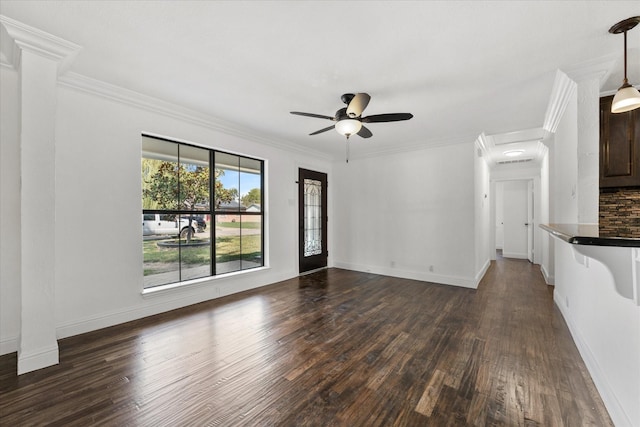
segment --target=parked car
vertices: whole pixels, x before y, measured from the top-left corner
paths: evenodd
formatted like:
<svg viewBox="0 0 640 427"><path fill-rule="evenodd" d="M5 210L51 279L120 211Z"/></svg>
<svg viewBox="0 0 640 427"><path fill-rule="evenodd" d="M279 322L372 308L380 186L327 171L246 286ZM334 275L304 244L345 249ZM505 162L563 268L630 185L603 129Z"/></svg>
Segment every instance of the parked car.
<svg viewBox="0 0 640 427"><path fill-rule="evenodd" d="M189 220L183 218L177 219L176 215L168 214L143 214L142 218L143 236L156 235L179 235L185 238L189 230ZM192 222L191 232L196 233L196 228Z"/></svg>
<svg viewBox="0 0 640 427"><path fill-rule="evenodd" d="M193 215L192 218L192 225L196 225L197 232L201 232L205 231L207 226L204 217L201 215ZM188 225L189 217L190 216L183 216L182 215L181 220L186 220Z"/></svg>

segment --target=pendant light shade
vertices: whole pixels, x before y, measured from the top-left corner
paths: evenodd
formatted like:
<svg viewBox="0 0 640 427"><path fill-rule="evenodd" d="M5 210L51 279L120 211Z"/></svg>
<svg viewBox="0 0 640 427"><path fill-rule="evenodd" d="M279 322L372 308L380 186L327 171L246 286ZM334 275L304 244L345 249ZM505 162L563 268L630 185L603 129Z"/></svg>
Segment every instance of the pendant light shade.
<svg viewBox="0 0 640 427"><path fill-rule="evenodd" d="M618 90L613 99L611 109L611 113L621 113L640 108L640 93L638 90L628 83L627 74L627 32L635 27L640 21L640 16L635 16L621 21L614 25L609 30L610 33L615 34L624 33L624 77L623 84Z"/></svg>
<svg viewBox="0 0 640 427"><path fill-rule="evenodd" d="M613 99L611 110L612 113L621 113L633 110L640 107L640 92L635 88L628 84L619 88Z"/></svg>
<svg viewBox="0 0 640 427"><path fill-rule="evenodd" d="M342 135L353 135L358 133L362 127L362 123L358 120L352 119L344 119L337 122L335 126L336 131Z"/></svg>

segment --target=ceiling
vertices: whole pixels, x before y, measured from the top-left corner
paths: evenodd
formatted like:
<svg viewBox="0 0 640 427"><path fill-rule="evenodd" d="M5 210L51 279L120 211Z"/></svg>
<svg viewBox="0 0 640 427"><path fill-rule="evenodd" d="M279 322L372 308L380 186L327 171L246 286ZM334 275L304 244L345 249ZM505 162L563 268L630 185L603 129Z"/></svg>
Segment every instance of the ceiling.
<svg viewBox="0 0 640 427"><path fill-rule="evenodd" d="M638 1L448 1L410 2L396 1L254 1L1 1L0 14L83 46L68 71L152 96L210 116L212 121L264 140L340 159L345 155L344 138L332 130L312 137L307 134L332 124L326 120L290 115L289 111L303 111L332 116L343 105L339 96L349 92L367 92L373 97L364 115L407 111L414 115L412 121L368 124L374 136L368 139L352 137L351 158L422 147L473 141L480 134L507 134L542 127L556 71L575 69L600 58L615 58L614 68L602 86L603 93L615 90L622 82L623 36L607 33L612 24L639 13ZM636 86L640 81L640 30L629 32L629 78Z"/></svg>

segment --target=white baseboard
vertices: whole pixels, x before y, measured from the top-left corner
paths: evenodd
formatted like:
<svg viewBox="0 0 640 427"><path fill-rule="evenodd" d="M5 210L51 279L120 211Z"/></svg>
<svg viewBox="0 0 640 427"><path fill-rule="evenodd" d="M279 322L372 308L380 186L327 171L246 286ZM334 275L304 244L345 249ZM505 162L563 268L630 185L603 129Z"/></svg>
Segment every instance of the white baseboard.
<svg viewBox="0 0 640 427"><path fill-rule="evenodd" d="M573 321L569 307L566 304L566 298L555 288L553 294L554 301L564 318L576 346L598 391L613 422L616 427L633 427L633 424L615 395L611 387L591 350Z"/></svg>
<svg viewBox="0 0 640 427"><path fill-rule="evenodd" d="M526 253L504 252L503 250L502 256L507 258L524 259L528 259L528 257L527 253Z"/></svg>
<svg viewBox="0 0 640 427"><path fill-rule="evenodd" d="M355 271L366 272L388 276L429 282L475 289L480 281L475 277L466 277L436 274L429 272L423 272L406 270L394 268L388 268L376 266L366 265L335 261L334 264L335 267Z"/></svg>
<svg viewBox="0 0 640 427"><path fill-rule="evenodd" d="M73 320L70 322L57 325L56 330L56 335L58 339L66 338L154 315L187 306L268 285L295 277L297 273L292 271L273 276L269 283L251 282L249 286L236 283L232 284L221 281L212 281L181 289L174 289L156 293L157 295L145 296L146 302L139 306L131 307ZM19 336L3 338L0 342L0 355L18 352ZM28 361L37 356L24 356L26 365L32 365ZM43 355L44 359L51 360L51 356ZM153 303L153 299L162 299ZM34 365L40 362L33 361Z"/></svg>
<svg viewBox="0 0 640 427"><path fill-rule="evenodd" d="M56 340L51 346L46 347L27 352L25 351L18 352L18 356L17 371L18 375L30 372L50 366L55 365L59 363L59 352L57 342Z"/></svg>
<svg viewBox="0 0 640 427"><path fill-rule="evenodd" d="M475 279L475 284L474 288L477 288L480 282L486 273L491 263L491 259L487 259L485 263L478 273L476 274Z"/></svg>
<svg viewBox="0 0 640 427"><path fill-rule="evenodd" d="M295 276L276 275L270 283L248 282L250 285L235 283L218 282L214 279L213 281L200 283L191 288L175 289L154 295L147 295L145 304L104 313L94 316L87 317L57 326L56 332L59 339L77 335L135 320L218 298L252 289L270 285ZM155 302L150 301L157 298L162 300Z"/></svg>
<svg viewBox="0 0 640 427"><path fill-rule="evenodd" d="M4 355L7 354L17 352L18 346L18 338L16 335L15 337L11 337L0 340L0 355Z"/></svg>
<svg viewBox="0 0 640 427"><path fill-rule="evenodd" d="M554 285L555 283L555 281L554 276L550 275L544 265L541 265L541 271L546 284L550 285Z"/></svg>

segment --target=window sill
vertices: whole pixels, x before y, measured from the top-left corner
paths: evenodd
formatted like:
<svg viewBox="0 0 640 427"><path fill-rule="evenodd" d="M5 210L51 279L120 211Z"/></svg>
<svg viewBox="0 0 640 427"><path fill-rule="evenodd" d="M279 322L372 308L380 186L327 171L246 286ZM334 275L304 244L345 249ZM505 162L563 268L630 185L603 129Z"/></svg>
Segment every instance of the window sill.
<svg viewBox="0 0 640 427"><path fill-rule="evenodd" d="M211 276L180 282L157 286L150 288L144 288L141 293L144 298L171 293L172 293L178 290L192 288L207 284L211 284L216 281L258 272L268 270L271 268L267 266L254 268Z"/></svg>

